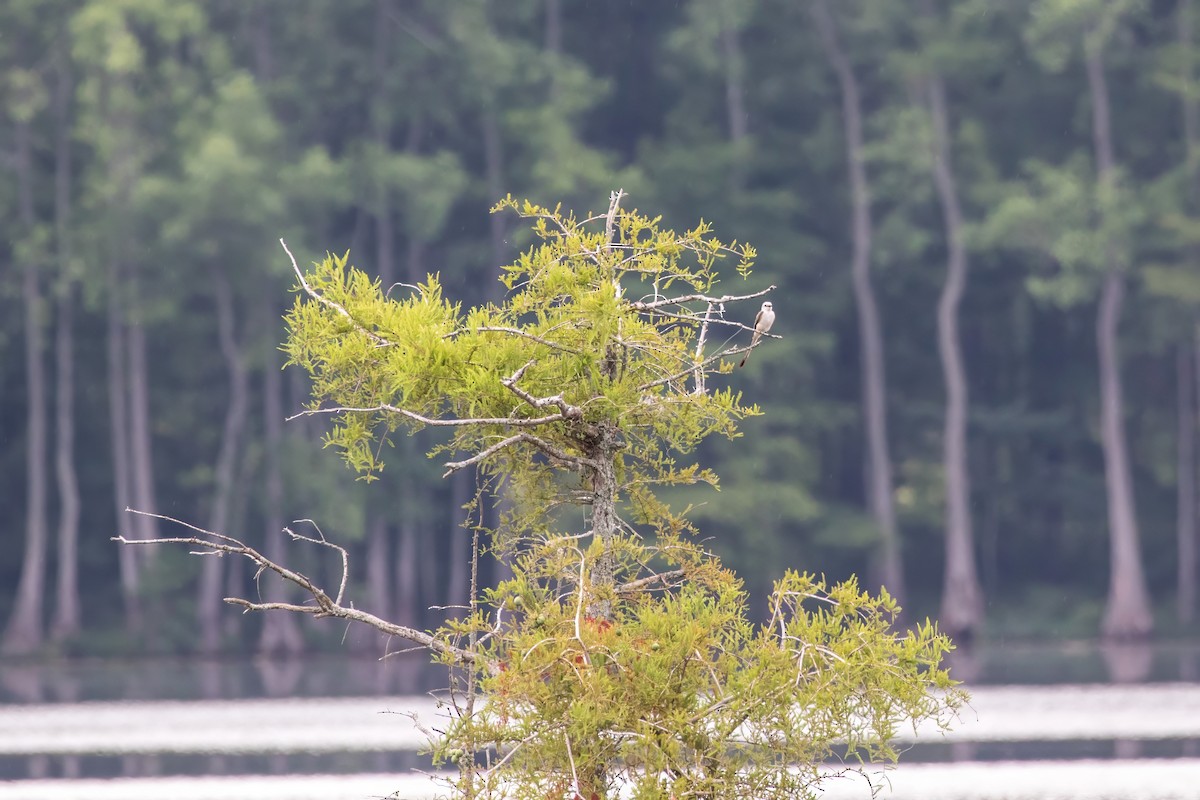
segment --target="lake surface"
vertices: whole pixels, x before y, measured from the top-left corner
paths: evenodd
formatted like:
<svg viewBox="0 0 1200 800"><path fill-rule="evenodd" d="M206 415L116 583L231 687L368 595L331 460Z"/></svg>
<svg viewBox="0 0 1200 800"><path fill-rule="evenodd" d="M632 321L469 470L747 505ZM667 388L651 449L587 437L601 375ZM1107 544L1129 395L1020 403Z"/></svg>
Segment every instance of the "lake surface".
<svg viewBox="0 0 1200 800"><path fill-rule="evenodd" d="M285 662L229 661L78 662L46 665L0 664L0 800L142 798L181 800L320 800L434 797L437 789L425 773L429 762L416 752L424 742L407 713L436 726L438 710L426 692L443 684L445 672L417 654L383 660L315 658ZM897 769L870 773L882 796L905 800L1042 799L1047 798L1150 800L1200 798L1200 646L1104 648L1081 644L1052 647L1002 647L957 654L953 673L968 684L974 699L948 734L926 728L904 732L905 752ZM871 784L859 777L830 781L825 797L871 799Z"/></svg>

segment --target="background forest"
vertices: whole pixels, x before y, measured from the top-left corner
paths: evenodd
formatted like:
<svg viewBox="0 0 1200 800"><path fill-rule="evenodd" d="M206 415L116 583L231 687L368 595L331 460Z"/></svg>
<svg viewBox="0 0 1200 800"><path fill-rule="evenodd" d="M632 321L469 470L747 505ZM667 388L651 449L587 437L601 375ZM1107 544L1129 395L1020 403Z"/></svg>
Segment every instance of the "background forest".
<svg viewBox="0 0 1200 800"><path fill-rule="evenodd" d="M722 492L677 492L718 551L759 599L787 566L886 584L916 618L932 614L953 634L1131 637L1196 632L1196 393L1200 311L1200 6L1192 0L686 0L668 3L585 0L8 0L0 8L0 553L0 608L5 652L147 652L336 646L343 633L285 617L241 617L219 599L255 590L238 562L112 544L110 536L155 537L165 526L122 509L152 510L233 534L318 574L340 570L290 546L280 529L303 517L351 548L355 605L412 626L436 624L429 607L466 601L470 538L458 527L475 487L468 475L441 481L426 432L399 445L380 481L367 487L322 447L320 421L284 420L307 402L306 376L282 365L283 316L293 282L281 235L304 265L332 250L391 285L438 272L448 295L468 305L503 296L497 270L531 241L515 218L486 213L505 194L600 211L616 187L673 227L711 220L722 238L753 242L759 253L752 288L775 284L776 333L729 382L766 412L743 425L744 439L705 447L698 457L722 476Z"/></svg>

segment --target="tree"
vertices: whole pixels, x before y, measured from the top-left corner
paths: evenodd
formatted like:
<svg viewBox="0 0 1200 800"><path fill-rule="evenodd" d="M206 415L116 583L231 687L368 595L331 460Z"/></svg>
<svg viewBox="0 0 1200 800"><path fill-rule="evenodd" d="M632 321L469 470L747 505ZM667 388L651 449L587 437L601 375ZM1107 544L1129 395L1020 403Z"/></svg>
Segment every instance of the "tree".
<svg viewBox="0 0 1200 800"><path fill-rule="evenodd" d="M1118 332L1126 291L1126 273L1130 267L1129 220L1119 204L1124 193L1115 154L1109 95L1105 72L1104 50L1131 3L1126 0L1116 3L1086 2L1081 9L1070 3L1045 2L1042 17L1035 22L1032 38L1050 38L1063 29L1081 37L1091 110L1098 248L1094 262L1100 277L1099 305L1095 332L1100 374L1101 428L1109 522L1110 566L1109 590L1102 628L1105 636L1119 638L1144 636L1152 630L1153 621L1140 552L1140 539L1125 428L1124 393L1121 379Z"/></svg>
<svg viewBox="0 0 1200 800"><path fill-rule="evenodd" d="M967 441L968 385L959 326L960 308L965 290L969 267L966 238L966 227L953 160L951 128L945 87L938 63L934 62L925 67L922 84L923 101L931 119L932 175L942 211L947 253L947 273L938 304L938 347L946 393L946 408L943 433L943 466L946 501L945 519L946 561L941 610L939 621L953 635L969 635L977 632L984 620L983 598L976 568L975 541L971 516L971 488ZM926 24L939 25L931 0L921 0L920 11Z"/></svg>
<svg viewBox="0 0 1200 800"><path fill-rule="evenodd" d="M896 757L890 741L898 721L947 718L963 699L939 663L950 642L927 623L902 634L890 629L899 606L885 592L873 599L851 580L830 588L814 576L789 572L775 585L767 624L750 624L739 581L693 540L691 524L654 495L657 486L717 481L715 473L679 460L712 434L737 437L737 421L759 412L731 390L709 386L733 368L730 357L754 346L722 339L718 330L748 338L749 328L727 316L725 307L769 293L716 294L719 262L736 257L739 275L749 275L754 248L719 242L705 223L679 234L638 213L622 211L617 191L606 213L583 217L508 199L498 205L531 220L536 243L502 272L507 300L466 309L448 300L433 275L400 300L342 257L327 257L306 274L296 269L300 293L288 317L288 358L311 374L315 399L306 414L333 419L326 439L369 482L383 469L381 454L398 430L433 427L449 435L433 452L447 457L446 474L478 469L487 488L503 484L512 500L500 524L501 543L515 552L512 579L472 595L469 615L429 634L382 620L346 602L345 551L322 537L293 536L342 552L343 581L332 597L309 578L216 531L168 540L250 558L256 565L307 589L316 604L229 600L252 611L278 609L355 621L427 646L457 674L450 687L451 725L432 742L435 760L458 765L460 796L611 797L623 785L640 797L787 798L812 794L835 745L871 757Z"/></svg>
<svg viewBox="0 0 1200 800"><path fill-rule="evenodd" d="M873 228L870 190L866 171L861 94L853 66L841 43L834 18L825 0L815 0L812 9L826 54L837 76L840 88L848 173L850 178L852 248L851 271L858 325L862 405L867 445L866 465L868 504L880 536L876 570L889 593L903 602L906 596L903 563L893 494L892 463L888 438L886 404L887 395L882 323L870 270Z"/></svg>

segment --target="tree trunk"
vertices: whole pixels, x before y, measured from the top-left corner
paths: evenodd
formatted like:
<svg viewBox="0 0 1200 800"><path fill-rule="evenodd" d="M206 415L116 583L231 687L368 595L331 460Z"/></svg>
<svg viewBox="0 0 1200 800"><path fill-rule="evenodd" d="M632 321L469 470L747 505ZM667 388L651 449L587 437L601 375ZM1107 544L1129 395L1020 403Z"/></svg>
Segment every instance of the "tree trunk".
<svg viewBox="0 0 1200 800"><path fill-rule="evenodd" d="M420 555L419 530L417 525L408 509L411 503L407 502L415 498L411 480L402 477L401 499L402 505L402 518L398 526L398 534L395 557L395 620L399 624L411 627L419 627L423 614L420 605L421 594L419 562Z"/></svg>
<svg viewBox="0 0 1200 800"><path fill-rule="evenodd" d="M128 397L130 458L132 498L135 510L153 513L157 511L153 464L147 347L145 325L141 319L136 319L126 326ZM135 522L139 531L139 539L158 539L157 519L143 515L136 515ZM139 301L136 276L133 270L127 277L134 304ZM146 547L141 549L144 561L154 561L155 548Z"/></svg>
<svg viewBox="0 0 1200 800"><path fill-rule="evenodd" d="M982 594L976 567L975 545L970 508L970 482L967 443L968 390L959 329L959 310L966 285L968 262L963 231L963 219L953 167L944 84L937 72L931 72L924 81L932 129L933 178L942 210L948 254L946 279L939 299L937 320L938 346L946 393L946 406L943 440L943 464L946 499L945 517L946 559L940 619L941 627L952 636L968 637L978 632L984 617ZM925 17L932 17L932 5L926 0L921 5Z"/></svg>
<svg viewBox="0 0 1200 800"><path fill-rule="evenodd" d="M1101 291L1096 330L1101 390L1101 430L1105 469L1111 559L1109 589L1102 629L1106 638L1132 638L1145 636L1152 631L1153 622L1139 548L1140 539L1124 424L1123 395L1119 363L1118 332L1125 292L1123 266L1115 243L1109 239L1106 249L1107 265ZM1093 114L1093 132L1098 182L1102 186L1116 180L1108 95L1100 43L1089 39L1085 49L1085 62Z"/></svg>
<svg viewBox="0 0 1200 800"><path fill-rule="evenodd" d="M866 480L870 512L880 532L880 546L873 560L873 572L890 593L903 603L906 595L905 578L895 511L886 414L886 378L880 316L870 274L870 257L873 237L869 186L865 169L860 92L857 80L847 55L843 50L826 0L814 0L812 9L822 43L840 86L852 205L852 254L851 273L858 320L862 398L867 443Z"/></svg>
<svg viewBox="0 0 1200 800"><path fill-rule="evenodd" d="M48 532L47 509L48 479L48 445L46 383L43 355L44 348L43 305L36 264L31 260L24 265L22 300L24 311L24 331L27 372L26 379L26 503L24 551L15 604L6 629L0 651L9 655L28 654L41 647L44 632L43 615ZM27 233L34 229L32 134L28 121L16 126L16 165L19 220Z"/></svg>
<svg viewBox="0 0 1200 800"><path fill-rule="evenodd" d="M457 471L450 478L450 544L446 601L447 606L464 606L469 602L470 552L470 534L462 525L464 518L463 506L471 499L471 473Z"/></svg>
<svg viewBox="0 0 1200 800"><path fill-rule="evenodd" d="M1186 344L1179 344L1176 355L1177 411L1177 586L1176 608L1177 619L1184 626L1190 625L1195 619L1197 571L1196 532L1196 455L1195 451L1196 381L1192 348Z"/></svg>
<svg viewBox="0 0 1200 800"><path fill-rule="evenodd" d="M56 132L55 155L55 236L59 262L60 288L55 350L56 368L56 471L59 501L61 509L57 535L57 579L55 612L51 630L53 639L60 641L78 633L81 626L81 606L78 575L78 544L81 507L79 484L74 459L74 389L73 310L74 279L71 274L70 255L71 162L70 157L71 132L70 101L73 90L72 75L64 52L56 54L58 74L55 99Z"/></svg>
<svg viewBox="0 0 1200 800"><path fill-rule="evenodd" d="M234 491L240 441L244 436L248 411L248 378L244 360L236 339L236 308L232 288L225 273L219 268L211 271L215 300L219 349L225 362L229 383L229 398L214 473L214 491L208 529L218 533L228 533L230 522L230 507ZM219 650L221 642L221 620L224 558L210 557L203 559L197 598L197 623L200 630L201 651L211 655Z"/></svg>
<svg viewBox="0 0 1200 800"><path fill-rule="evenodd" d="M110 423L110 443L117 533L128 539L138 538L138 532L134 525L134 518L127 511L131 504L129 439L128 434L128 406L125 351L124 347L125 327L122 317L120 289L123 270L113 257L107 271L108 306L107 311L107 377ZM140 633L143 623L140 596L140 558L135 547L119 547L117 551L120 578L126 613L126 628L131 633Z"/></svg>
<svg viewBox="0 0 1200 800"><path fill-rule="evenodd" d="M278 348L268 345L263 372L264 376L263 405L264 422L265 524L264 555L275 563L284 563L286 543L284 508L284 490L281 463L285 412L283 381ZM301 652L304 648L303 636L294 613L264 614L258 649L261 654L289 654ZM268 340L273 342L272 333L280 328L279 319L273 303L274 287L269 283L264 289L261 311ZM262 583L263 596L270 602L287 601L285 584L271 576L265 576Z"/></svg>
<svg viewBox="0 0 1200 800"><path fill-rule="evenodd" d="M1193 322L1192 343L1185 341L1178 345L1176 375L1178 384L1177 435L1178 472L1177 477L1177 581L1176 613L1178 621L1184 625L1193 624L1196 614L1197 588L1197 532L1196 451L1197 378L1196 359L1200 359L1200 328ZM1188 181L1186 213L1194 216L1200 208L1200 108L1195 95L1192 0L1182 0L1179 6L1178 35L1183 58L1181 79L1183 90L1181 95ZM1200 261L1200 250L1194 246L1187 248L1187 259L1194 269Z"/></svg>

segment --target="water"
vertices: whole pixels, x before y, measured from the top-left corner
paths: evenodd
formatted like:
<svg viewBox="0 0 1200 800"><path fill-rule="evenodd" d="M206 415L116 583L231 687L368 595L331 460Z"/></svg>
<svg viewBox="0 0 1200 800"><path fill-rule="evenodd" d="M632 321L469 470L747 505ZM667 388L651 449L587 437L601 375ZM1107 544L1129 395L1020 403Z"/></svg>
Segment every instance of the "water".
<svg viewBox="0 0 1200 800"><path fill-rule="evenodd" d="M0 665L0 800L142 798L181 800L322 800L435 797L426 759L416 752L424 740L405 713L415 713L426 726L437 725L439 710L426 692L444 682L444 671L417 654L385 660L327 658L288 662L87 662L46 666ZM1004 648L958 655L954 673L968 682L974 698L951 733L926 728L901 733L906 751L898 769L870 773L884 796L902 800L1041 800L1045 798L1133 800L1200 799L1200 647L1108 648L1075 646ZM826 797L869 800L872 788L861 776L830 781Z"/></svg>

